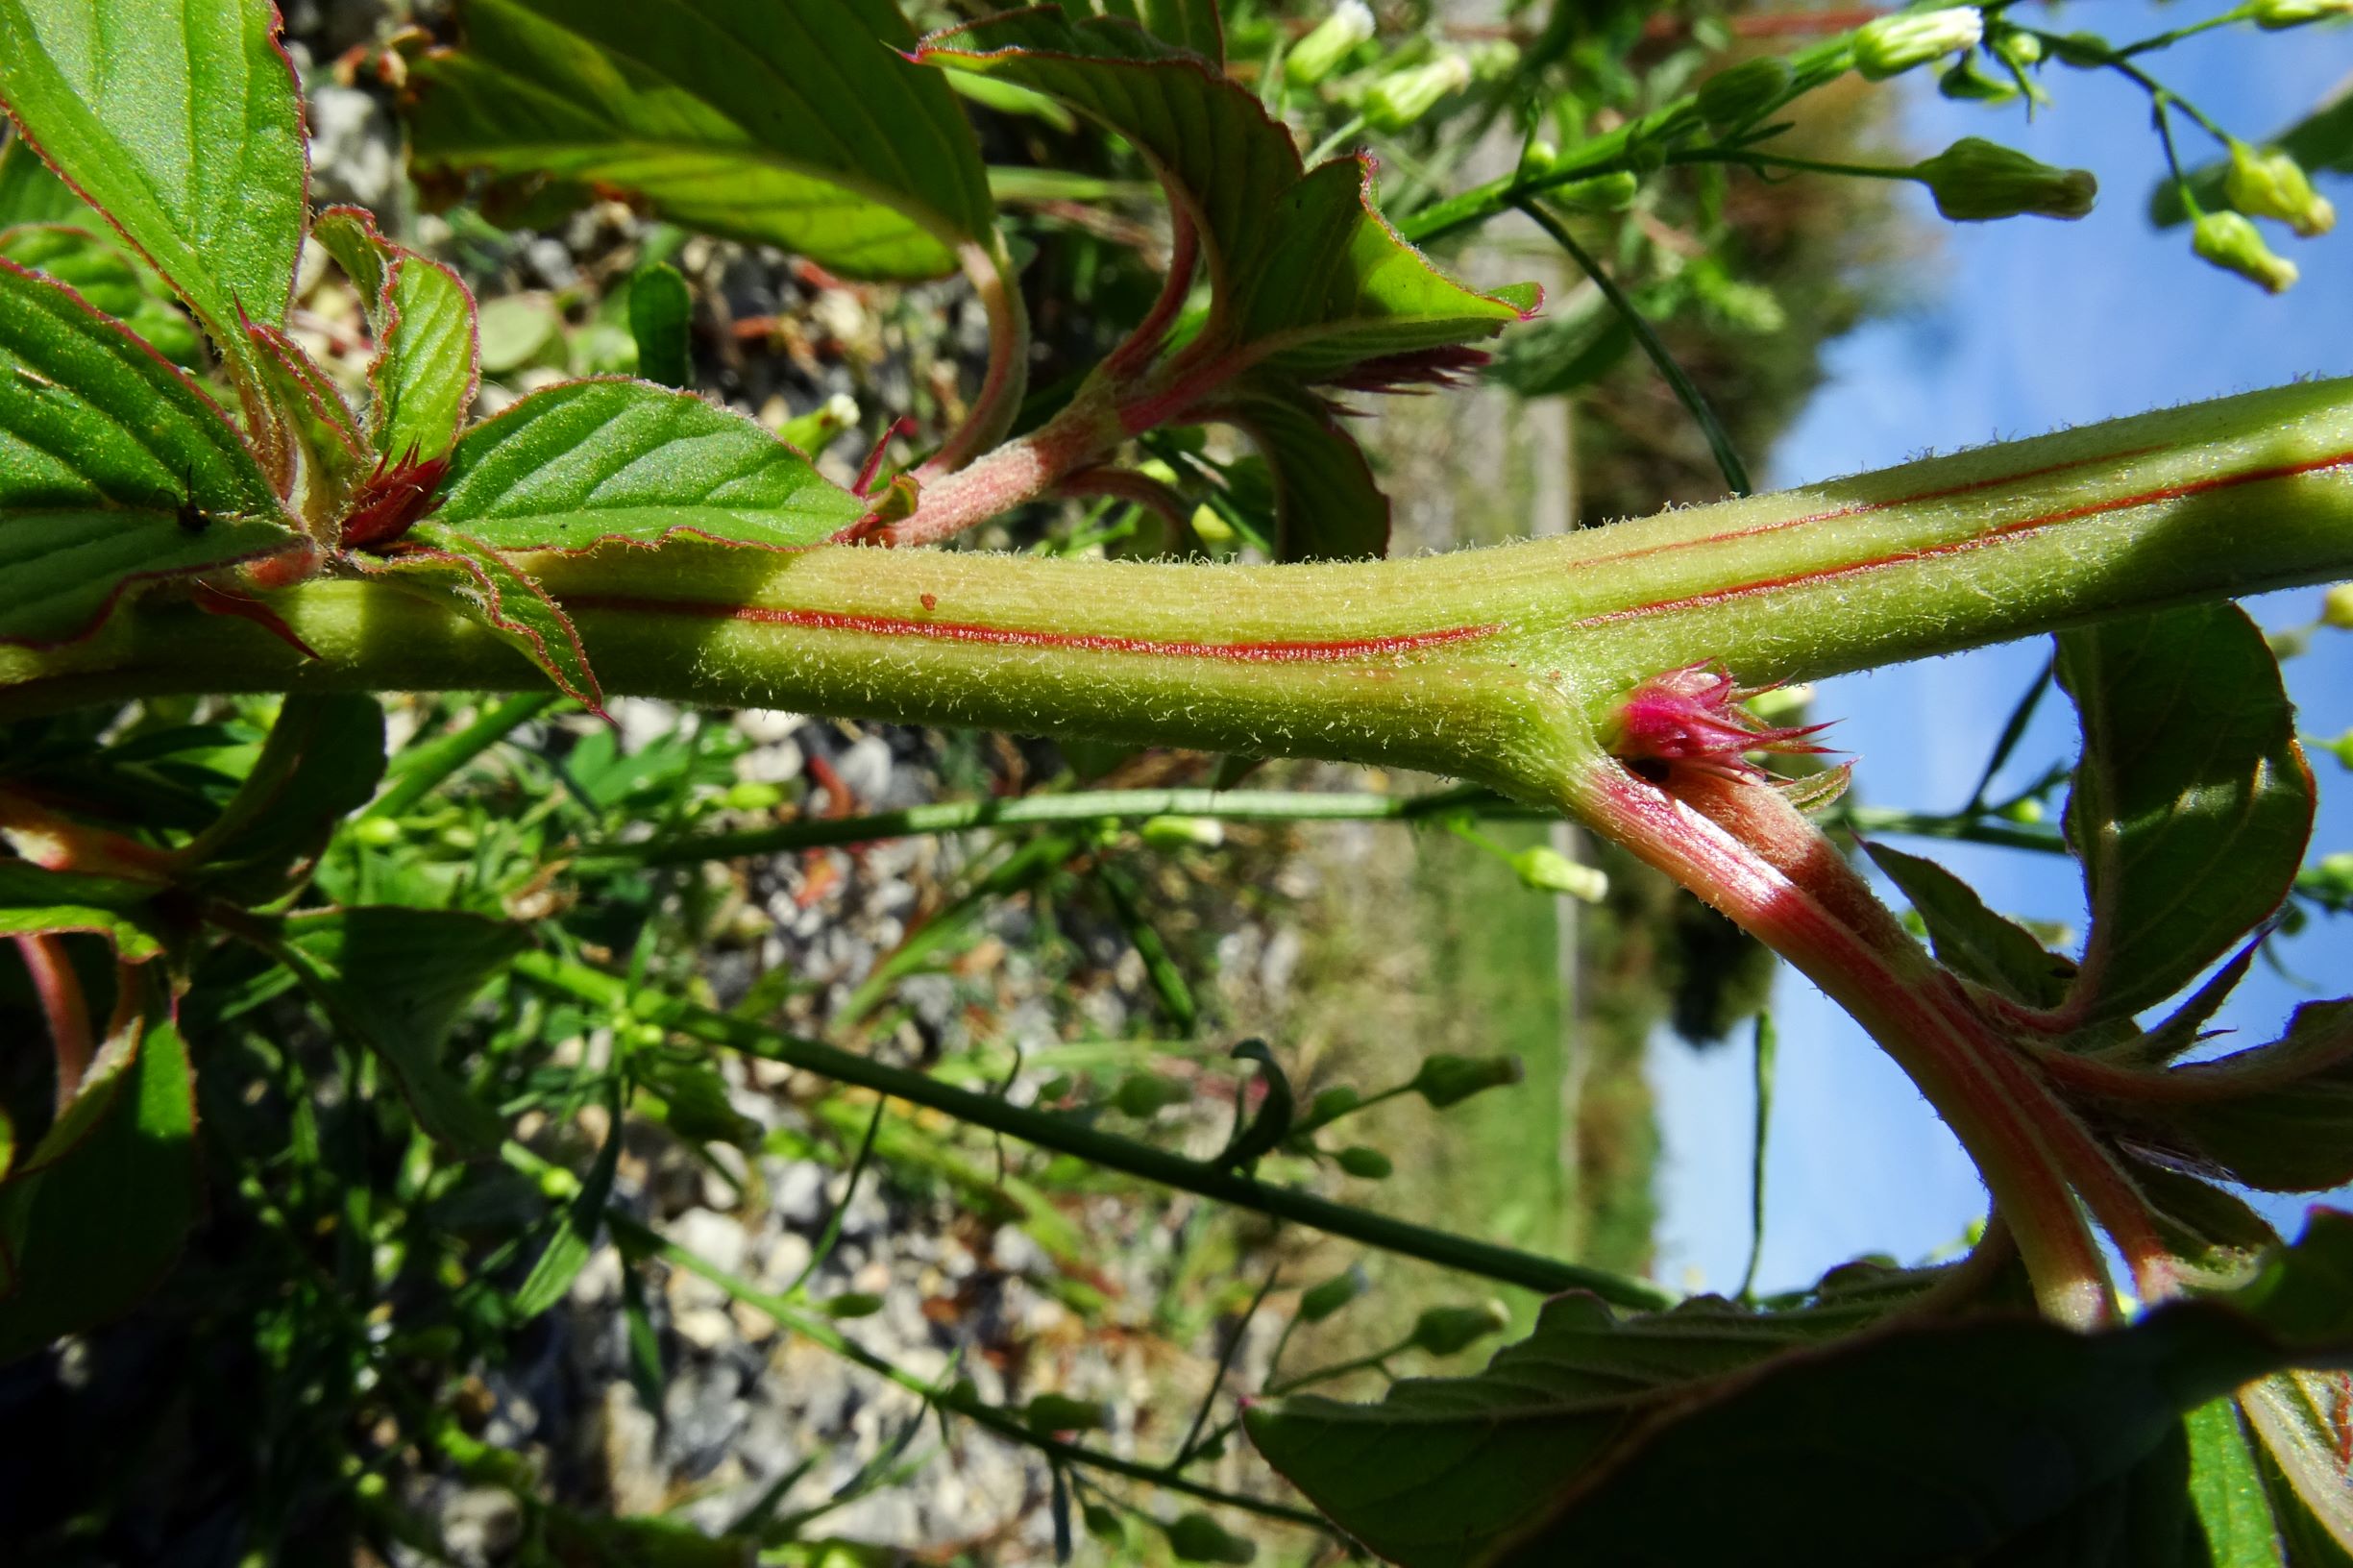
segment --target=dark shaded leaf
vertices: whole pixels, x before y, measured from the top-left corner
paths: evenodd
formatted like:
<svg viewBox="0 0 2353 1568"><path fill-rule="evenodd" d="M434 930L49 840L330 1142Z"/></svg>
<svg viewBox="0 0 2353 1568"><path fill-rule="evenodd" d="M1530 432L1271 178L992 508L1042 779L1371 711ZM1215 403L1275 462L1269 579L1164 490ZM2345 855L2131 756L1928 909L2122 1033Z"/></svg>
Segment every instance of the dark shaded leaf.
<svg viewBox="0 0 2353 1568"><path fill-rule="evenodd" d="M286 921L285 936L297 976L336 1025L381 1057L401 1085L421 1126L443 1141L469 1152L493 1146L503 1130L497 1112L474 1099L441 1063L443 1041L478 993L532 942L523 926L454 912L383 906L297 917Z"/></svg>
<svg viewBox="0 0 2353 1568"><path fill-rule="evenodd" d="M2208 1300L2165 1306L2129 1329L2086 1335L2008 1312L1922 1321L1826 1343L1826 1335L1858 1328L1900 1299L1880 1287L1791 1312L1752 1314L1713 1300L1622 1322L1587 1297L1548 1302L1534 1334L1472 1379L1403 1381L1376 1407L1307 1397L1251 1410L1246 1424L1264 1454L1353 1536L1407 1565L1719 1562L1812 1564L1824 1560L1826 1521L1835 1521L1841 1565L1969 1561L2136 1565L2181 1560L2190 1526L2184 1482L2183 1415L2251 1379L2287 1364L2341 1362L2353 1353L2353 1217L2321 1212L2299 1245L2276 1255L2245 1288Z"/></svg>
<svg viewBox="0 0 2353 1568"><path fill-rule="evenodd" d="M2047 951L2030 932L1986 907L1972 888L1937 863L1875 844L1864 845L1874 863L1897 885L1925 924L1937 958L1949 968L2029 1006L2049 1008L2061 1000L2074 972L2073 964Z"/></svg>
<svg viewBox="0 0 2353 1568"><path fill-rule="evenodd" d="M1264 458L1274 488L1278 557L1284 560L1375 558L1386 553L1392 507L1375 478L1363 451L1324 402L1310 392L1272 392L1248 399L1218 414L1244 429Z"/></svg>
<svg viewBox="0 0 2353 1568"><path fill-rule="evenodd" d="M890 0L469 0L462 9L466 46L416 61L415 156L421 167L464 168L627 189L674 222L711 233L797 251L846 276L925 278L952 270L958 246L987 235L993 214L978 146L950 91L896 53L913 45L914 34Z"/></svg>
<svg viewBox="0 0 2353 1568"><path fill-rule="evenodd" d="M2103 1118L2124 1138L2249 1187L2277 1191L2320 1191L2353 1182L2353 999L2299 1006L2281 1041L2216 1059L2166 1068L2159 1080L2164 1093L2102 1099Z"/></svg>
<svg viewBox="0 0 2353 1568"><path fill-rule="evenodd" d="M2291 707L2264 635L2243 610L2225 602L2113 622L2060 635L2056 675L2076 705L2085 743L2066 818L2069 838L2083 865L2092 919L2082 967L2063 1010L2074 1021L2098 1022L2128 1016L2176 993L2278 907L2299 868L2315 811L2311 777L2295 740Z"/></svg>
<svg viewBox="0 0 2353 1568"><path fill-rule="evenodd" d="M0 1364L17 1359L63 1335L96 1326L128 1311L171 1266L198 1207L193 1090L187 1050L176 1024L159 1005L138 1033L104 1050L72 1106L0 1188Z"/></svg>

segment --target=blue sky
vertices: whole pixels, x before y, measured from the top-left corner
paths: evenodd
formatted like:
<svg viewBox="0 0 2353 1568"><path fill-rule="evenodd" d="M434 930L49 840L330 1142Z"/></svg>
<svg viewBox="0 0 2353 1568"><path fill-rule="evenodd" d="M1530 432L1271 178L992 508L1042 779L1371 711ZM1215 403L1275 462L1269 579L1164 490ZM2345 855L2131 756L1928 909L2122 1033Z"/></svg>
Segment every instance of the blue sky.
<svg viewBox="0 0 2353 1568"><path fill-rule="evenodd" d="M2084 221L1943 226L1923 192L1906 186L1923 223L1938 230L1907 312L1862 329L1828 350L1828 380L1766 465L1775 486L1818 480L1916 455L2308 377L2353 374L2353 181L2322 185L2346 211L2347 226L2317 241L2274 241L2305 270L2299 286L2275 299L2192 257L2184 231L2153 232L2144 205L2161 159L2141 91L2112 76L2053 70L2054 108L2036 116L1941 100L1925 72L1906 79L1901 133L1920 156L1969 134L2006 141L2052 163L2095 170L2104 194ZM1781 1049L1767 1182L1768 1214L1761 1287L1801 1286L1836 1262L1869 1251L1915 1260L1955 1240L1985 1206L1973 1167L1908 1082L1832 1004L1786 969L1775 996ZM1835 743L1859 758L1858 788L1872 803L1941 810L1962 803L2006 714L2047 656L2040 640L1823 683L1815 713L1839 720ZM1737 1285L1750 1243L1751 1063L1745 1040L1703 1056L1664 1039L1650 1053L1664 1134L1658 1273L1668 1282L1728 1290ZM2353 71L2353 27L2271 36L2224 29L2150 61L2166 84L2250 141L2285 128ZM2353 991L2353 918L2316 923L2288 947L2289 966L2325 992L2259 968L2218 1020L2248 1042L2268 1037L2297 1002ZM2071 868L2034 856L1907 842L1971 878L1996 907L2081 926L2082 900ZM2353 633L2332 633L2287 668L2305 733L2334 737L2353 727ZM2096 29L2121 42L2211 14L2218 6L2095 0L2049 26ZM2315 761L2323 799L2314 852L2353 847L2353 778L2325 754ZM2072 753L2071 714L2054 697L2021 750L2021 775ZM2273 627L2310 622L2320 596L2309 590L2270 596L2250 607ZM2267 1206L2292 1235L2305 1199ZM2183 156L2203 162L2216 148L2192 130Z"/></svg>

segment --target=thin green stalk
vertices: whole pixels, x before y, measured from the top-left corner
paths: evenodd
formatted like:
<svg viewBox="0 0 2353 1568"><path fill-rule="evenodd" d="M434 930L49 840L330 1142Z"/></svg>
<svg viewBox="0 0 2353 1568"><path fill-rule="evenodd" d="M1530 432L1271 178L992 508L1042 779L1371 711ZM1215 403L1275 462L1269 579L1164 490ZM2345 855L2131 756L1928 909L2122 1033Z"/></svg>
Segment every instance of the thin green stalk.
<svg viewBox="0 0 2353 1568"><path fill-rule="evenodd" d="M564 699L554 691L529 691L515 695L483 712L463 729L406 750L393 763L393 779L368 809L368 814L395 819L411 811L445 781L523 724L540 717Z"/></svg>
<svg viewBox="0 0 2353 1568"><path fill-rule="evenodd" d="M1766 1180L1771 1111L1775 1086L1777 1038L1769 1009L1756 1015L1752 1039L1754 1103L1752 1162L1752 1232L1750 1252L1737 1296L1745 1302L1753 1300L1755 1283L1761 1261L1766 1220Z"/></svg>
<svg viewBox="0 0 2353 1568"><path fill-rule="evenodd" d="M609 974L535 952L515 960L515 969L526 979L601 1005L613 1007L699 1040L940 1111L957 1119L1136 1177L1473 1275L1547 1293L1583 1288L1618 1305L1651 1309L1673 1304L1674 1294L1661 1286L1411 1224L1241 1175L1100 1131L1075 1119L1018 1106L819 1042L795 1039L660 995L633 990Z"/></svg>
<svg viewBox="0 0 2353 1568"><path fill-rule="evenodd" d="M1568 228L1537 201L1521 202L1518 208L1564 251L1595 284L1633 333L1644 352L1702 430L1729 490L1737 497L1753 493L1748 471L1723 425L1702 390L1672 355L1631 299L1576 239Z"/></svg>
<svg viewBox="0 0 2353 1568"><path fill-rule="evenodd" d="M635 1252L664 1261L705 1279L735 1299L765 1313L790 1331L944 1409L1012 1441L1030 1447L1055 1460L1115 1474L1263 1517L1320 1531L1330 1529L1320 1514L1225 1491L1146 1464L1033 1432L1017 1414L985 1403L975 1393L959 1386L938 1387L850 1339L829 1320L808 1312L782 1297L772 1295L674 1244L620 1209L608 1210L608 1225Z"/></svg>
<svg viewBox="0 0 2353 1568"><path fill-rule="evenodd" d="M660 836L635 843L614 840L583 845L573 864L585 871L619 864L664 866L769 855L904 838L1043 824L1089 823L1181 817L1235 821L1418 821L1465 812L1483 817L1534 818L1556 815L1544 808L1505 799L1476 786L1406 796L1355 793L1313 794L1284 791L1220 791L1209 789L1111 790L941 803L855 818L807 819L766 828Z"/></svg>

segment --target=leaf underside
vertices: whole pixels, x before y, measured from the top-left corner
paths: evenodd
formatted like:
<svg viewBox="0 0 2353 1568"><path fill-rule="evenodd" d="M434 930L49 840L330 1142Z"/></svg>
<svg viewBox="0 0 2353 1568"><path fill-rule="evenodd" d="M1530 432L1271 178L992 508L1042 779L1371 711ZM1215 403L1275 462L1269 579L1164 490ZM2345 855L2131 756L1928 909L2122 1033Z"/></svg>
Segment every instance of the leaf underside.
<svg viewBox="0 0 2353 1568"><path fill-rule="evenodd" d="M914 34L889 0L466 0L466 46L416 61L415 156L419 165L575 181L633 193L674 222L724 237L786 247L849 277L933 277L954 269L957 245L988 234L993 210L976 141L947 87L901 58Z"/></svg>
<svg viewBox="0 0 2353 1568"><path fill-rule="evenodd" d="M2080 971L2064 1009L2071 1018L2089 1023L2127 1017L2180 991L2277 909L2300 867L2315 810L2312 779L2294 737L2292 709L2261 629L2237 606L2222 602L2113 622L2059 636L2058 678L2077 707L2085 745L2065 818L2069 838L2083 865L2092 924Z"/></svg>

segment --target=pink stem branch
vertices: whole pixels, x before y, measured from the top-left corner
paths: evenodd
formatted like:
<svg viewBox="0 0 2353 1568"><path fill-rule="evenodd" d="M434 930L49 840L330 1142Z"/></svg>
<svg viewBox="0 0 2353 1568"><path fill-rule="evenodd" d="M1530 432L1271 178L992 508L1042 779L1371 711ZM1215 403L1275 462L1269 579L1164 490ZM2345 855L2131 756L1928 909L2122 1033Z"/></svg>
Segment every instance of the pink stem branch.
<svg viewBox="0 0 2353 1568"><path fill-rule="evenodd" d="M1001 237L993 236L991 244L968 243L959 248L959 259L985 308L990 322L990 358L983 384L963 423L917 472L918 482L929 482L963 469L978 455L1001 442L1017 415L1026 391L1031 334L1025 303Z"/></svg>
<svg viewBox="0 0 2353 1568"><path fill-rule="evenodd" d="M74 1099L94 1056L95 1045L86 1000L61 938L51 933L19 934L12 938L29 972L35 993L47 1025L56 1057L56 1108L61 1116Z"/></svg>
<svg viewBox="0 0 2353 1568"><path fill-rule="evenodd" d="M1173 227L1170 261L1161 294L1150 310L1104 362L1104 374L1117 380L1130 380L1141 372L1158 355L1189 296L1200 253L1198 229L1182 203L1171 201Z"/></svg>

